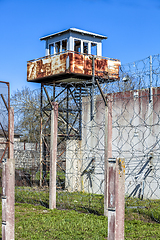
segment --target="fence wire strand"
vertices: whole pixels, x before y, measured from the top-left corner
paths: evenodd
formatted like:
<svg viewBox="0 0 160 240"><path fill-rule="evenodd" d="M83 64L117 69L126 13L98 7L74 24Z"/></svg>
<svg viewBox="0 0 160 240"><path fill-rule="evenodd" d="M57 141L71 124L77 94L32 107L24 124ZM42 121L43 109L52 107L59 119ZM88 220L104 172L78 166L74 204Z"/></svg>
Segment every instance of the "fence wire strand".
<svg viewBox="0 0 160 240"><path fill-rule="evenodd" d="M160 141L159 143L160 113L159 109L160 101L160 55L153 55L151 63L151 56L145 59L121 66L119 81L107 83L99 79L102 90L106 97L112 100L112 154L114 158L125 158L125 178L126 212L131 211L136 213L140 216L148 215L152 221L160 222L160 210L159 206L160 200ZM73 83L55 85L55 97L52 86L45 86L51 101L57 101L59 105L58 126L57 169L57 208L64 209L74 209L79 211L99 214L103 214L104 194L104 172L105 150L105 105L97 85L95 85L94 92L94 109L91 109L91 86L84 82L81 85ZM43 113L42 126L43 132L42 137L43 141L42 148L42 185L40 185L40 173L41 169L40 158L40 90L34 91L26 101L21 105L17 105L18 99L12 98L12 105L16 105L17 111L15 111L16 118L15 123L15 129L22 130L15 142L16 180L16 202L23 202L35 204L41 204L47 207L49 206L50 148L50 115L51 107L47 97L43 88L43 105L42 109ZM26 108L26 112L24 112L24 104ZM21 122L25 117L25 123ZM90 118L93 113L93 119Z"/></svg>

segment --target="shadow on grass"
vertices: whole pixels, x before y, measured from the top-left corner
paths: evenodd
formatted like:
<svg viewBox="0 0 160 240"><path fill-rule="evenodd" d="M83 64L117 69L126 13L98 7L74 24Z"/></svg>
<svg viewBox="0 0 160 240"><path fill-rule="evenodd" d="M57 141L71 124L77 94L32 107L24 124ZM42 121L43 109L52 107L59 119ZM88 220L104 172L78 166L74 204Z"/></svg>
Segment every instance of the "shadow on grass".
<svg viewBox="0 0 160 240"><path fill-rule="evenodd" d="M89 212L87 213L93 214L99 216L103 215L104 214L100 213L97 211L90 208L84 207L81 208L86 210L85 211Z"/></svg>
<svg viewBox="0 0 160 240"><path fill-rule="evenodd" d="M49 204L42 201L39 201L40 205L43 205L41 206L45 207L49 209Z"/></svg>
<svg viewBox="0 0 160 240"><path fill-rule="evenodd" d="M28 204L39 205L40 207L40 205L46 208L49 208L49 204L45 202L41 201L35 200L33 201L26 202L24 201L16 201L16 203L24 203ZM0 239L1 240L1 237Z"/></svg>

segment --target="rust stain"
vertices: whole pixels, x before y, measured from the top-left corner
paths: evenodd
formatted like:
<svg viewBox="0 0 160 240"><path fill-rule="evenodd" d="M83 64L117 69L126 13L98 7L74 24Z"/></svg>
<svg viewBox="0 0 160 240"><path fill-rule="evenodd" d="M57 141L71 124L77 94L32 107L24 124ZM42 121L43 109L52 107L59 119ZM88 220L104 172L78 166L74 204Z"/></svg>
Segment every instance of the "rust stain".
<svg viewBox="0 0 160 240"><path fill-rule="evenodd" d="M92 60L89 55L85 55L72 52L68 52L66 53L62 53L57 55L49 56L36 60L30 61L27 64L27 81L35 81L40 78L43 78L56 75L56 74L69 73L82 74L90 76L92 75ZM104 79L117 80L119 79L119 68L121 64L119 60L114 59L110 59L98 57L95 60L95 76L98 76L104 78ZM67 58L69 58L69 68L67 68Z"/></svg>
<svg viewBox="0 0 160 240"><path fill-rule="evenodd" d="M68 53L70 64L70 72L73 72L74 70L74 61L73 54L72 53Z"/></svg>
<svg viewBox="0 0 160 240"><path fill-rule="evenodd" d="M84 65L84 74L87 75L92 75L92 60L88 57L90 56L86 56L85 58Z"/></svg>
<svg viewBox="0 0 160 240"><path fill-rule="evenodd" d="M115 238L116 223L115 219L116 221L114 213L110 213L108 219L108 239L110 240L114 240Z"/></svg>
<svg viewBox="0 0 160 240"><path fill-rule="evenodd" d="M74 54L74 66L75 64L74 69L74 73L79 73L84 74L84 68L83 70L84 62L84 56L80 54Z"/></svg>
<svg viewBox="0 0 160 240"><path fill-rule="evenodd" d="M109 169L109 176L108 183L109 181L108 188L108 207L110 208L114 208L115 206L115 181L116 171L115 167L110 166Z"/></svg>

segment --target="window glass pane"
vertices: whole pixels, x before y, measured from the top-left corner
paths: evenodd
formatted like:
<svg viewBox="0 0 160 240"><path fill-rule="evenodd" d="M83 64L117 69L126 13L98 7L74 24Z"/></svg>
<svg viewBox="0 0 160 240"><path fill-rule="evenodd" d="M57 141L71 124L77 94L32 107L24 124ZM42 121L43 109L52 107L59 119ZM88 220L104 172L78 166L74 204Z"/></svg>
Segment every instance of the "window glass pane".
<svg viewBox="0 0 160 240"><path fill-rule="evenodd" d="M81 52L81 41L79 40L74 40L74 51L79 52Z"/></svg>
<svg viewBox="0 0 160 240"><path fill-rule="evenodd" d="M60 42L56 42L55 45L55 53L59 53L60 51Z"/></svg>
<svg viewBox="0 0 160 240"><path fill-rule="evenodd" d="M62 43L62 52L68 51L67 50L67 40L63 40Z"/></svg>
<svg viewBox="0 0 160 240"><path fill-rule="evenodd" d="M54 54L54 44L50 44L49 47L49 54L52 55Z"/></svg>
<svg viewBox="0 0 160 240"><path fill-rule="evenodd" d="M87 42L83 42L83 53L88 54L88 43Z"/></svg>
<svg viewBox="0 0 160 240"><path fill-rule="evenodd" d="M97 55L97 44L95 43L91 43L91 54L93 55Z"/></svg>

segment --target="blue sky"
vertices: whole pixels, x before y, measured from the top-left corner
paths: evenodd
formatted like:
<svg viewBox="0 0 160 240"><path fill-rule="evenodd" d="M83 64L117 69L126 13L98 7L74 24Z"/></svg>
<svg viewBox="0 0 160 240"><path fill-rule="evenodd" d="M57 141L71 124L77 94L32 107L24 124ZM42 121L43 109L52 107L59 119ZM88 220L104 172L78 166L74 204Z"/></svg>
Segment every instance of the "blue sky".
<svg viewBox="0 0 160 240"><path fill-rule="evenodd" d="M105 35L109 38L103 41L103 56L120 59L123 64L142 59L152 55L160 53L160 0L77 0L55 0L0 0L0 80L10 82L11 90L11 94L18 89L20 90L26 85L32 89L38 88L40 84L31 83L27 83L26 79L27 65L27 60L41 57L45 55L44 42L38 39L42 36L73 27L82 29Z"/></svg>

